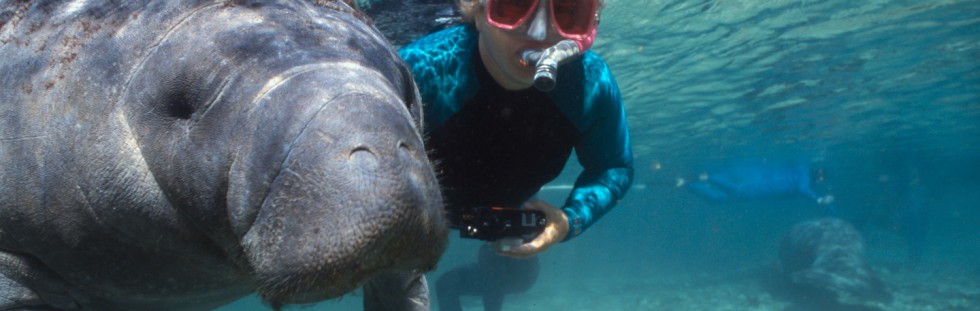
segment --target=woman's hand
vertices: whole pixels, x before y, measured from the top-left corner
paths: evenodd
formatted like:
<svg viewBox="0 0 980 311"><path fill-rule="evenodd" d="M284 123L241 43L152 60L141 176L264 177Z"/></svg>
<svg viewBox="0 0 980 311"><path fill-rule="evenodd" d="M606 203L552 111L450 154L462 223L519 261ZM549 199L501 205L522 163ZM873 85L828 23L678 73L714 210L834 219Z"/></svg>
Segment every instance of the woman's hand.
<svg viewBox="0 0 980 311"><path fill-rule="evenodd" d="M542 233L529 242L508 247L503 243L493 243L494 248L499 255L517 258L528 258L544 251L551 246L564 240L568 233L569 229L569 223L567 218L563 211L539 199L532 199L524 204L523 208L532 210L536 210L544 213L547 223Z"/></svg>

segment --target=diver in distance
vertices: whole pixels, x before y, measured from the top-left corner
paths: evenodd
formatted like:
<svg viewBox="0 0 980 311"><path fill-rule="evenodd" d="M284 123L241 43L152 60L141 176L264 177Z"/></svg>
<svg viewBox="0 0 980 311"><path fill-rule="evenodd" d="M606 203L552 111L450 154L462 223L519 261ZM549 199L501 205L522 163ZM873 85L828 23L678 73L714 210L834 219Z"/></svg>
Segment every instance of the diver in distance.
<svg viewBox="0 0 980 311"><path fill-rule="evenodd" d="M820 205L824 206L827 215L836 216L838 212L833 204L834 198L831 194L818 195L811 187L815 184L823 184L825 180L824 170L820 168L814 168L804 164L780 164L762 163L730 166L717 170L702 173L693 178L678 178L675 186L687 188L701 197L720 203L731 203L740 201L779 198L805 197Z"/></svg>

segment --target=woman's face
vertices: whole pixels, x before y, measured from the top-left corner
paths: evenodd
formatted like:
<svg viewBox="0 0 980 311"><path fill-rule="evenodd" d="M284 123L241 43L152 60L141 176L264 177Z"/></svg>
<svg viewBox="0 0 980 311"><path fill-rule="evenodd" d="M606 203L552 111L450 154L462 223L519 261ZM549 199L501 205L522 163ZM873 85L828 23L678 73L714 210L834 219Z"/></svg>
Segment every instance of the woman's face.
<svg viewBox="0 0 980 311"><path fill-rule="evenodd" d="M533 16L522 25L512 30L507 30L495 27L487 23L485 8L479 10L476 20L476 26L480 34L478 43L482 60L492 77L504 88L510 90L518 90L527 88L533 85L534 67L522 65L521 54L526 49L543 49L554 45L564 39L553 27L549 10L547 8L550 0L540 0Z"/></svg>

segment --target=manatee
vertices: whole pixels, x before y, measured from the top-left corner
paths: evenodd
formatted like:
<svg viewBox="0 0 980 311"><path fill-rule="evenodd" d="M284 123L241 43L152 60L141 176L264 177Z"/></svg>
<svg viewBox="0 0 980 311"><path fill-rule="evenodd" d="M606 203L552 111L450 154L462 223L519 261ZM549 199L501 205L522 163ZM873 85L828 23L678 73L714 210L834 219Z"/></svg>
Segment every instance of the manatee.
<svg viewBox="0 0 980 311"><path fill-rule="evenodd" d="M838 218L820 218L795 225L781 241L779 255L785 278L803 292L826 293L839 303L857 305L871 305L890 302L892 297L885 285L865 261L865 247L861 234L850 224Z"/></svg>
<svg viewBox="0 0 980 311"><path fill-rule="evenodd" d="M255 292L272 305L314 302L340 296L374 280L418 275L433 268L446 247L448 232L436 176L422 146L420 98L409 71L388 42L351 4L335 1L173 1L0 1L0 185L0 309L105 310L206 310Z"/></svg>

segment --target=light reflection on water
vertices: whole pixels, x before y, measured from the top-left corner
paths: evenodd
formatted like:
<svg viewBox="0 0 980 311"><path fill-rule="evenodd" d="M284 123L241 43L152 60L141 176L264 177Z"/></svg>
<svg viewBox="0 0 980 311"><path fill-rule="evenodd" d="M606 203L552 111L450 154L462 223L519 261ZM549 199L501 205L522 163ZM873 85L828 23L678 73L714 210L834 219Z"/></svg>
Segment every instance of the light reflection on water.
<svg viewBox="0 0 980 311"><path fill-rule="evenodd" d="M635 1L611 0L603 18L595 50L606 58L616 75L627 103L638 160L689 159L699 161L770 154L824 161L829 157L848 158L884 149L915 153L938 162L945 156L973 159L980 155L978 123L980 112L980 1Z"/></svg>

